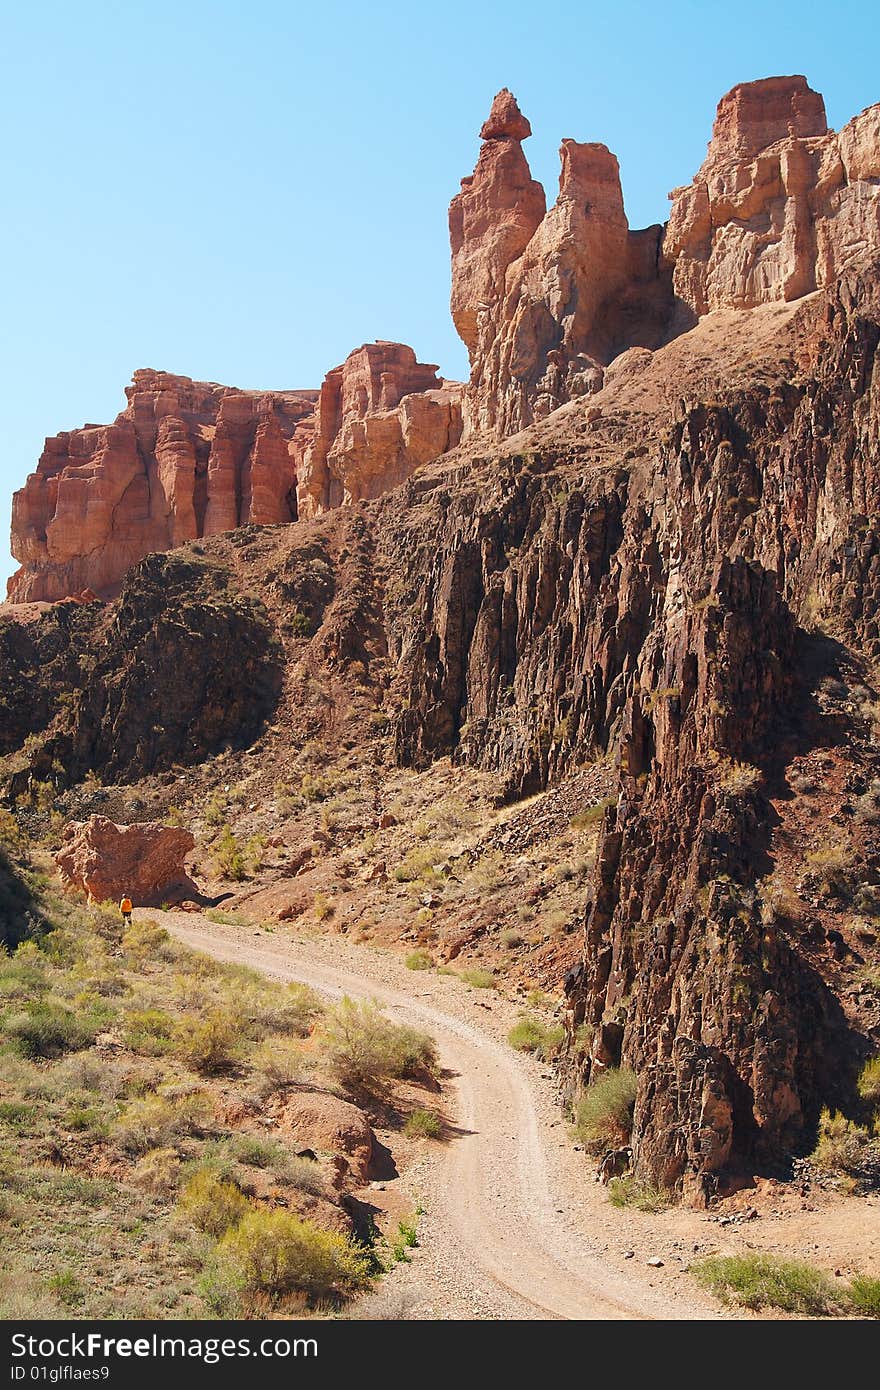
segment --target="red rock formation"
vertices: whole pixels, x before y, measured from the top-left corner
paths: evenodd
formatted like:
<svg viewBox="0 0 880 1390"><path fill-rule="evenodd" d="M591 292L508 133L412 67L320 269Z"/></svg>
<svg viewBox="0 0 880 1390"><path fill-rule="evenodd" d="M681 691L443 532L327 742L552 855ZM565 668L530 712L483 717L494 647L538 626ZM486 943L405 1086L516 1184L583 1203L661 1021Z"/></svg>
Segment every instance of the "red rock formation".
<svg viewBox="0 0 880 1390"><path fill-rule="evenodd" d="M418 363L412 349L392 342L362 346L327 377L321 391L254 393L147 370L135 373L126 409L111 426L90 425L48 440L37 469L13 500L12 551L23 566L8 583L10 601L56 600L83 591L112 592L132 565L148 554L247 524L280 524L297 518L297 483L302 515L311 516L340 504L376 496L406 480L415 469L458 443L461 433L460 386L438 379L435 367Z"/></svg>
<svg viewBox="0 0 880 1390"><path fill-rule="evenodd" d="M858 257L880 245L880 106L870 107L836 134L828 131L822 97L808 87L804 76L776 77L737 86L720 101L706 159L691 185L674 190L663 253L674 266L674 288L683 305L698 315L720 308L750 308L763 303L791 300L833 283Z"/></svg>
<svg viewBox="0 0 880 1390"><path fill-rule="evenodd" d="M438 379L435 367L418 362L411 348L395 343L379 342L361 347L327 375L321 389L315 419L314 437L307 444L297 468L299 515L313 516L339 505L378 496L405 481L415 469L455 446L461 437L461 386Z"/></svg>
<svg viewBox="0 0 880 1390"><path fill-rule="evenodd" d="M453 319L469 351L472 370L466 415L467 432L490 430L503 437L551 411L559 404L601 386L601 366L626 345L656 346L661 340L672 308L668 278L658 267L659 228L630 234L624 210L617 161L604 145L562 141L559 196L546 214L543 189L532 180L520 142L531 130L507 89L498 94L481 133L484 141L473 176L465 180L450 208Z"/></svg>
<svg viewBox="0 0 880 1390"><path fill-rule="evenodd" d="M184 888L191 894L193 885L186 875L184 861L196 843L190 831L151 822L120 826L103 816L92 816L87 822L71 822L65 827L62 847L55 857L62 880L66 885L86 892L89 901L115 900L126 892L135 904L157 905L170 892Z"/></svg>
<svg viewBox="0 0 880 1390"><path fill-rule="evenodd" d="M23 566L8 584L12 601L54 600L89 588L103 593L117 585L130 566L147 554L248 522L277 523L295 517L294 467L289 448L312 414L316 392L249 392L142 369L126 390L128 405L111 426L92 425L48 439L37 470L13 499L12 550Z"/></svg>

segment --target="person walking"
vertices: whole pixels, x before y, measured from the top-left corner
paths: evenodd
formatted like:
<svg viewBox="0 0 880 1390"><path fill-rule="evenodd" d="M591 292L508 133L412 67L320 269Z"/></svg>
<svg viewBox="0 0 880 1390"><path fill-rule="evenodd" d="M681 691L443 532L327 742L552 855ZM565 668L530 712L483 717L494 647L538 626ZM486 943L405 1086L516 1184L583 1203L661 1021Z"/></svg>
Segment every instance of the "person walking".
<svg viewBox="0 0 880 1390"><path fill-rule="evenodd" d="M131 923L131 916L133 909L133 905L129 894L125 893L120 902L120 909L122 916L124 925L128 927Z"/></svg>

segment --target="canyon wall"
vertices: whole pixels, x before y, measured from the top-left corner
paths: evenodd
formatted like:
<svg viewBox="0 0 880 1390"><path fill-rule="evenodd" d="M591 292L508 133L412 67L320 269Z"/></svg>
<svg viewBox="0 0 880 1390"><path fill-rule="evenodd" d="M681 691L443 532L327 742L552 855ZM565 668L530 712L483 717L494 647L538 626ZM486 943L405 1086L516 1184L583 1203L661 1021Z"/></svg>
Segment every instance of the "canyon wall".
<svg viewBox="0 0 880 1390"><path fill-rule="evenodd" d="M327 376L321 390L255 392L200 382L151 370L138 371L126 391L128 405L111 426L91 425L48 439L37 469L13 498L11 549L22 565L7 586L10 601L55 600L85 592L112 593L132 565L146 555L247 524L277 525L383 492L401 483L421 464L457 444L461 433L459 387L436 378L436 368L418 363L411 349L393 342L362 346Z"/></svg>

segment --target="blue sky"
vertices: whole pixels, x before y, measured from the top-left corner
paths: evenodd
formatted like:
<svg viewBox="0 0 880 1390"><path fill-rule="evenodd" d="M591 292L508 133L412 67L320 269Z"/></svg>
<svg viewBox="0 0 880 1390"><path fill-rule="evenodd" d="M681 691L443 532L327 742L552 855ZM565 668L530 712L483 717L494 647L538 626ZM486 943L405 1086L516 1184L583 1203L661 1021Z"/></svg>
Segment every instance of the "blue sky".
<svg viewBox="0 0 880 1390"><path fill-rule="evenodd" d="M552 0L414 4L197 0L13 4L6 0L0 32L0 113L4 130L0 371L0 524L6 528L11 493L34 468L46 434L112 418L124 405L123 388L137 367L148 366L247 387L312 387L356 345L377 338L399 339L451 377L466 374L466 357L449 320L446 205L477 158L479 127L499 86L511 87L534 128L526 153L553 201L561 137L604 141L618 154L631 226L665 220L668 190L690 179L703 158L717 99L736 81L801 71L825 97L832 127L880 98L877 64L880 7L864 0L812 3L556 3ZM0 579L13 568L0 542Z"/></svg>

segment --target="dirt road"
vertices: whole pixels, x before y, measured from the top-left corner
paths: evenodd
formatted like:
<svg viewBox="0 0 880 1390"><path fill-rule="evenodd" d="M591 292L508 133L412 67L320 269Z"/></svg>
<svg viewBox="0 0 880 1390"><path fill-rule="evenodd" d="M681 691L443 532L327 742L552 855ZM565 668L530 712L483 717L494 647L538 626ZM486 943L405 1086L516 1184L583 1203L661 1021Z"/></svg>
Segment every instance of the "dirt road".
<svg viewBox="0 0 880 1390"><path fill-rule="evenodd" d="M502 1040L515 1011L496 995L487 1001L448 976L408 971L394 957L338 939L296 940L250 928L217 925L196 914L164 913L161 917L177 940L221 960L246 964L276 979L302 981L328 997L369 997L381 1003L392 1017L430 1032L436 1039L443 1065L454 1075L454 1119L461 1133L444 1146L429 1144L430 1157L403 1181L417 1184L427 1210L419 1226L421 1248L403 1277L420 1281L419 1298L431 1309L426 1316L580 1319L699 1318L725 1316L705 1302L673 1260L664 1260L664 1270L646 1268L642 1256L627 1263L614 1213L596 1190L582 1156L572 1152L546 1070L516 1053Z"/></svg>

